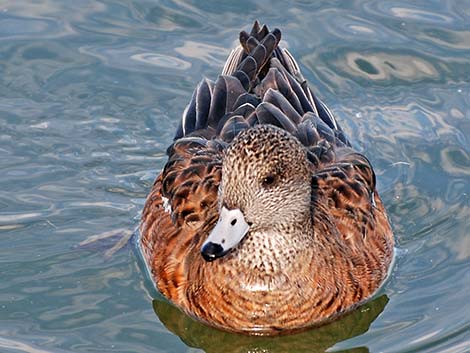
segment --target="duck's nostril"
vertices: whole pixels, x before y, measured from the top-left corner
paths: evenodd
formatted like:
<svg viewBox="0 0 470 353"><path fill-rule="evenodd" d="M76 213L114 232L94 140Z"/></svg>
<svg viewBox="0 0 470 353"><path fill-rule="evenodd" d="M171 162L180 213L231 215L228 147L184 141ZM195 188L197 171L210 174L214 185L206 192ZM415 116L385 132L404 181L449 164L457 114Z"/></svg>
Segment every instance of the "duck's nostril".
<svg viewBox="0 0 470 353"><path fill-rule="evenodd" d="M216 259L217 258L222 257L225 253L223 247L219 244L211 242L209 242L203 246L201 250L201 254L206 261L210 262Z"/></svg>

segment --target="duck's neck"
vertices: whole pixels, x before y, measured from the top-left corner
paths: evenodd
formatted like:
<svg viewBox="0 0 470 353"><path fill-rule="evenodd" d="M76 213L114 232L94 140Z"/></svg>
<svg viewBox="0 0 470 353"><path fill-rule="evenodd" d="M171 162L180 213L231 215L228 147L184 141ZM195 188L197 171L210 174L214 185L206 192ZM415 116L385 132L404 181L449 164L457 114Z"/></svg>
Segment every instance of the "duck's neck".
<svg viewBox="0 0 470 353"><path fill-rule="evenodd" d="M261 276L276 276L282 273L290 273L293 267L299 267L306 254L313 251L313 228L310 214L304 216L299 214L295 222L285 225L275 225L269 228L253 228L244 240L237 252L237 261L240 261L248 272Z"/></svg>

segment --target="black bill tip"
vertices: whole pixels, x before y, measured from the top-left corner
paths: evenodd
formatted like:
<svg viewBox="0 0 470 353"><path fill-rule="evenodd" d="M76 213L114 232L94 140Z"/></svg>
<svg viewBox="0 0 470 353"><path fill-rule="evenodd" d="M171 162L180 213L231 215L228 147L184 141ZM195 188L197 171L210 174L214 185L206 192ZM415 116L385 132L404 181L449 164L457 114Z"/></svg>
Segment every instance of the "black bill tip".
<svg viewBox="0 0 470 353"><path fill-rule="evenodd" d="M223 256L227 253L226 252L220 244L209 242L203 246L201 250L201 254L205 261L210 262L214 261L214 260Z"/></svg>

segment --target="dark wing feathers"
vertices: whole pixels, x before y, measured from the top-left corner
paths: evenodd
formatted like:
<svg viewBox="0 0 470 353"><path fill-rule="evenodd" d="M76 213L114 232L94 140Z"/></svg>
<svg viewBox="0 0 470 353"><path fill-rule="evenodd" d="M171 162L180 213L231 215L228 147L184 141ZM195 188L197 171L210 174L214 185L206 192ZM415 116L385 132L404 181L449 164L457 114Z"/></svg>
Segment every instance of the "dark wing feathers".
<svg viewBox="0 0 470 353"><path fill-rule="evenodd" d="M269 102L263 102L257 106L255 111L258 118L259 124L270 124L282 128L291 133L294 134L296 130L296 125L282 112L280 108Z"/></svg>
<svg viewBox="0 0 470 353"><path fill-rule="evenodd" d="M280 93L284 95L300 114L310 111L316 113L316 111L312 105L309 101L309 99L299 84L298 79L294 78L292 74L282 63L285 60L280 60L282 54L284 53L280 52L278 57L271 59L271 69L275 74L275 80Z"/></svg>
<svg viewBox="0 0 470 353"><path fill-rule="evenodd" d="M233 111L234 104L240 95L246 92L237 78L230 76L219 76L215 84L209 112L208 122L208 126L216 128L219 120L227 113Z"/></svg>
<svg viewBox="0 0 470 353"><path fill-rule="evenodd" d="M288 117L290 121L296 125L300 123L302 118L298 111L295 110L295 109L285 96L279 91L273 89L269 89L264 96L263 101L270 103L279 108L282 112L282 113Z"/></svg>
<svg viewBox="0 0 470 353"><path fill-rule="evenodd" d="M230 117L223 126L220 132L220 135L223 141L229 142L233 140L237 136L239 132L250 127L248 123L244 117L239 115L235 115Z"/></svg>
<svg viewBox="0 0 470 353"><path fill-rule="evenodd" d="M249 127L255 125L249 123L247 119L249 117L255 112L254 106L248 103L247 103L237 108L234 112L225 115L219 122L217 128L216 135L220 137L224 141L228 142L232 141L235 136L241 131ZM237 117L237 119L233 121L229 121L234 117ZM243 119L243 123L242 123L240 119ZM230 127L225 125L231 125ZM233 124L236 122L234 126Z"/></svg>
<svg viewBox="0 0 470 353"><path fill-rule="evenodd" d="M234 105L233 109L236 110L240 107L246 104L248 104L252 106L253 108L257 106L260 102L260 100L255 96L251 94L247 93L244 93L238 97Z"/></svg>
<svg viewBox="0 0 470 353"><path fill-rule="evenodd" d="M306 114L303 119L302 123L297 126L296 137L300 140L303 145L308 146L313 146L317 144L320 140L320 136L316 128L311 119L307 118L310 116Z"/></svg>
<svg viewBox="0 0 470 353"><path fill-rule="evenodd" d="M333 149L351 145L333 115L323 102L312 93L295 60L286 49L278 47L282 34L277 28L270 32L267 27L255 22L250 34L244 31L240 32L240 46L232 51L224 67L222 74L215 82L205 79L198 85L184 114L175 138L175 142L184 137L196 137L210 139L217 139L229 144L239 132L257 124L271 124L282 128L293 134L307 147L309 158L315 166L321 163L331 162L336 159Z"/></svg>
<svg viewBox="0 0 470 353"><path fill-rule="evenodd" d="M182 137L195 130L196 120L196 103L198 90L197 92L197 88L193 93L190 102L183 113L183 115L179 127L175 136L174 141Z"/></svg>
<svg viewBox="0 0 470 353"><path fill-rule="evenodd" d="M298 113L302 115L308 111L313 111L311 106L308 102L305 96L301 90L299 84L293 79L289 80L289 75L283 75L276 69L272 68L270 70L275 76L279 93L280 94L287 99L292 106Z"/></svg>
<svg viewBox="0 0 470 353"><path fill-rule="evenodd" d="M174 139L174 141L196 130L204 129L207 127L212 98L215 83L207 79L203 79L198 85L193 94L190 102L183 113L181 122Z"/></svg>
<svg viewBox="0 0 470 353"><path fill-rule="evenodd" d="M196 120L195 129L202 129L206 127L210 109L210 105L214 83L208 79L204 79L197 87L196 100Z"/></svg>

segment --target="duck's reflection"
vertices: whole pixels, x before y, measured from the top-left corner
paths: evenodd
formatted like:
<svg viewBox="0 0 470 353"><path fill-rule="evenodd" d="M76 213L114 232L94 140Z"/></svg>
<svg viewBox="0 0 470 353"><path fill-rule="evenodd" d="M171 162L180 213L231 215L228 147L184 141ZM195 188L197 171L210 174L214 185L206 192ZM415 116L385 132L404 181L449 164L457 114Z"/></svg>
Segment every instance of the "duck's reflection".
<svg viewBox="0 0 470 353"><path fill-rule="evenodd" d="M153 300L153 307L160 320L169 330L177 335L189 346L202 349L206 352L244 353L261 352L265 353L286 352L322 352L339 342L366 332L370 325L383 310L388 301L387 295L382 295L355 310L344 317L329 324L296 334L273 337L264 337L248 336L220 331L206 326L192 319L166 301L159 299ZM353 350L353 352L368 352L367 348L361 347Z"/></svg>

